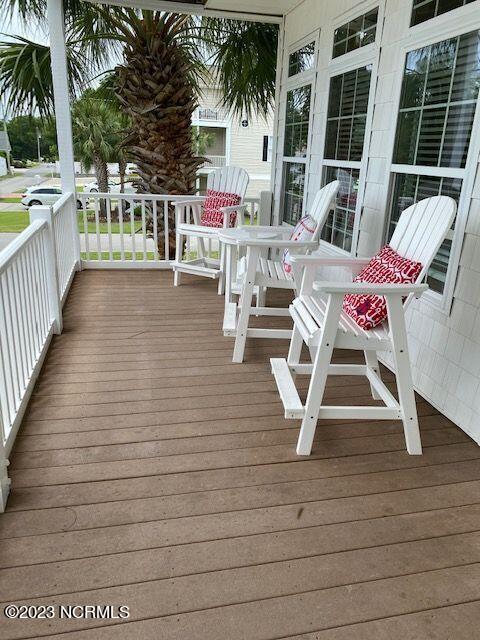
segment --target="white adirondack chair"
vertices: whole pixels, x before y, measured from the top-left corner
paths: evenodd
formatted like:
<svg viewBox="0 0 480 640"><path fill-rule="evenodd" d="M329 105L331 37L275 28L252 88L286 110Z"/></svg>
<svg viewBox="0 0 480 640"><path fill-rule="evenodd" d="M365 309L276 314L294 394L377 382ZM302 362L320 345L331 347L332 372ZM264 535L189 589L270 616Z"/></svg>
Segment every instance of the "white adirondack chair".
<svg viewBox="0 0 480 640"><path fill-rule="evenodd" d="M372 284L357 282L315 282L316 272L319 266L333 266L348 267L355 274L370 261L356 258L323 259L315 256L296 257L292 259L304 268L300 294L290 307L294 328L287 359L271 359L272 369L285 410L285 418L302 420L297 447L297 455L310 455L318 419L343 419L402 420L408 453L421 455L422 451L409 356L404 312L413 297L420 297L428 287L422 282L455 217L457 203L449 197L439 196L423 200L405 210L401 215L389 245L402 256L419 262L424 266L415 284ZM329 406L322 404L327 375L364 375L369 380L373 397L384 402L385 406ZM344 296L350 293L383 295L387 300L388 319L381 325L366 332L341 310ZM376 352L391 351L394 357L398 394L398 401L381 380ZM365 365L331 364L333 348L363 350L365 355ZM294 383L295 374L312 374L305 406L301 402ZM300 364L300 354L303 341L311 350L313 364Z"/></svg>
<svg viewBox="0 0 480 640"><path fill-rule="evenodd" d="M175 203L176 211L176 256L172 266L174 273L174 286L179 286L181 278L181 272L219 279L219 294L223 294L224 282L223 272L224 258L219 246L220 253L219 259L212 258L208 251L208 242L218 237L219 228L202 226L201 221L202 208L206 198L204 196L186 201L179 201ZM243 224L243 217L247 205L243 204L249 181L249 175L244 169L231 166L210 172L207 181L207 189L240 195L241 205L222 207L224 228L228 228L231 214L237 212L237 224ZM190 260L184 260L183 255L184 238L195 238L197 242L197 258ZM193 217L193 224L188 221Z"/></svg>
<svg viewBox="0 0 480 640"><path fill-rule="evenodd" d="M264 306L265 295L267 288L284 289L296 291L300 287L301 277L301 270L295 265L288 274L283 268L282 253L287 248L292 255L306 254L318 248L320 235L339 189L339 181L333 181L318 191L308 215L315 220L316 228L310 241L290 241L291 228L283 226L272 227L244 227L245 236L236 240L237 247L246 249L246 254L237 265L236 274L231 274L232 264L226 269L233 282L227 284L223 330L225 336L235 336L233 362L242 362L247 338L266 338L289 339L292 330L260 328L249 328L249 320L251 316L289 316L288 308L276 308ZM239 294L240 298L238 304L232 300L231 294ZM252 307L253 295L257 295L257 305ZM262 257L273 253L280 254L275 257ZM228 238L228 231L221 234L221 238ZM232 248L227 247L228 257Z"/></svg>

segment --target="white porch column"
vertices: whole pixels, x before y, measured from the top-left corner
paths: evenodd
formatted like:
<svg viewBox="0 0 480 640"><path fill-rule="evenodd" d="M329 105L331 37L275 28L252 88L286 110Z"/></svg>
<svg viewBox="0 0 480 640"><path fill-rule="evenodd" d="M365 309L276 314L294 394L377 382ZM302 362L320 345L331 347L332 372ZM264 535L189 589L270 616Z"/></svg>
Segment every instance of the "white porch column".
<svg viewBox="0 0 480 640"><path fill-rule="evenodd" d="M51 62L54 96L54 102L61 182L62 191L75 193L75 177L71 115L65 34L65 26L63 6L63 0L47 0L47 11L51 57ZM80 256L80 239L77 231L76 210L74 203L72 211L74 235L77 260L77 271L81 265Z"/></svg>
<svg viewBox="0 0 480 640"><path fill-rule="evenodd" d="M270 224L280 224L279 215L279 204L276 200L276 195L278 192L276 181L278 162L277 154L279 138L279 121L282 77L283 67L285 33L285 18L279 25L277 52L276 78L274 114L272 154L270 188L272 193L272 208Z"/></svg>

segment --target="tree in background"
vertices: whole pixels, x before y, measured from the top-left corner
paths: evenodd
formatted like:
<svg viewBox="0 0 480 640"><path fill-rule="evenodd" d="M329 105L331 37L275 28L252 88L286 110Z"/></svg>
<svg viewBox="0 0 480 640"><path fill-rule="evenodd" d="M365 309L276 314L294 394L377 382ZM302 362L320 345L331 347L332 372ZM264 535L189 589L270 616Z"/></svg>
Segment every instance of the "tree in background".
<svg viewBox="0 0 480 640"><path fill-rule="evenodd" d="M278 30L276 26L206 18L199 19L163 12L93 4L79 0L65 0L65 23L69 70L73 97L99 70L108 68L111 50L123 51L123 62L115 70L115 88L122 110L130 119L130 127L124 146L139 168L139 190L156 194L190 194L194 192L197 170L204 158L196 157L192 142L191 119L199 94L199 80L205 73L205 51L213 65L223 93L224 105L237 113L249 115L253 111L267 114L273 103L275 86L276 45ZM19 113L21 109L33 114L37 110L42 115L52 113L53 95L49 48L18 37L14 42L0 42L0 91L10 96L9 107ZM46 0L0 0L0 7L19 13L24 20L45 22ZM174 246L174 224L170 224L170 245Z"/></svg>
<svg viewBox="0 0 480 640"><path fill-rule="evenodd" d="M88 172L93 166L100 192L108 192L108 163L115 157L118 122L112 112L108 103L98 97L95 90L88 90L73 104L72 115L72 126L74 134L74 152L77 159Z"/></svg>
<svg viewBox="0 0 480 640"><path fill-rule="evenodd" d="M55 124L54 120L44 120L30 116L26 115L13 118L7 123L8 133L12 148L12 158L20 160L30 160L34 161L38 159L38 144L37 135L40 134L40 146L41 156L50 159L55 159L56 155L56 145Z"/></svg>

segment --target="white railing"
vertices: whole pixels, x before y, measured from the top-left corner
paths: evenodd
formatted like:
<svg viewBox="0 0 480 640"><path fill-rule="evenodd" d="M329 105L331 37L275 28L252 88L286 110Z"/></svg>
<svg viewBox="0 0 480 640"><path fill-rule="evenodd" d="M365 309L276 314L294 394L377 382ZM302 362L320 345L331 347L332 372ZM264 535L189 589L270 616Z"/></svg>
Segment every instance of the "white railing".
<svg viewBox="0 0 480 640"><path fill-rule="evenodd" d="M70 193L66 193L52 206L52 219L55 247L59 299L60 299L62 306L65 299L75 272L78 260L78 245L76 241L78 234L76 223L76 214L77 202L74 194Z"/></svg>
<svg viewBox="0 0 480 640"><path fill-rule="evenodd" d="M229 115L228 111L222 108L208 108L200 107L195 110L192 118L194 122L198 120L209 121L213 122L226 121L229 119Z"/></svg>
<svg viewBox="0 0 480 640"><path fill-rule="evenodd" d="M225 167L227 162L226 156L215 155L207 154L202 155L207 161L201 165L201 168L216 168Z"/></svg>
<svg viewBox="0 0 480 640"><path fill-rule="evenodd" d="M0 253L0 511L4 509L8 493L7 459L9 454L53 333L60 333L62 329L62 304L68 292L78 260L76 248L77 233L73 226L76 218L74 193L63 195L54 207L38 206L30 208L30 225Z"/></svg>
<svg viewBox="0 0 480 640"><path fill-rule="evenodd" d="M82 193L78 192L75 197L81 204L79 215L80 249L83 268L158 268L162 269L170 268L170 261L174 259L174 201L194 199L198 196L181 196L142 194L126 194ZM259 198L246 198L248 205L247 219L252 223L256 220L259 204Z"/></svg>

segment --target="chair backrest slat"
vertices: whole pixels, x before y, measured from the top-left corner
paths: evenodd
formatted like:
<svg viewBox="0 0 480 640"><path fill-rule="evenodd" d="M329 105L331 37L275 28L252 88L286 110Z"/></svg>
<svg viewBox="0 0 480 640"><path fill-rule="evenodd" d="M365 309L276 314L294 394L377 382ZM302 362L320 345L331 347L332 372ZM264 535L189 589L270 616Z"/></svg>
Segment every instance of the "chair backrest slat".
<svg viewBox="0 0 480 640"><path fill-rule="evenodd" d="M455 202L452 198L445 196L434 196L420 201L404 210L400 216L395 230L390 241L389 245L402 256L421 263L423 268L417 281L422 281L454 221L457 207Z"/></svg>
<svg viewBox="0 0 480 640"><path fill-rule="evenodd" d="M316 222L316 228L312 240L317 241L324 226L333 204L340 186L340 182L336 180L329 183L322 188L317 193L310 209L309 214Z"/></svg>
<svg viewBox="0 0 480 640"><path fill-rule="evenodd" d="M221 192L234 193L240 196L244 200L249 182L249 174L242 168L232 166L228 166L211 172L208 174L207 183L207 188Z"/></svg>

